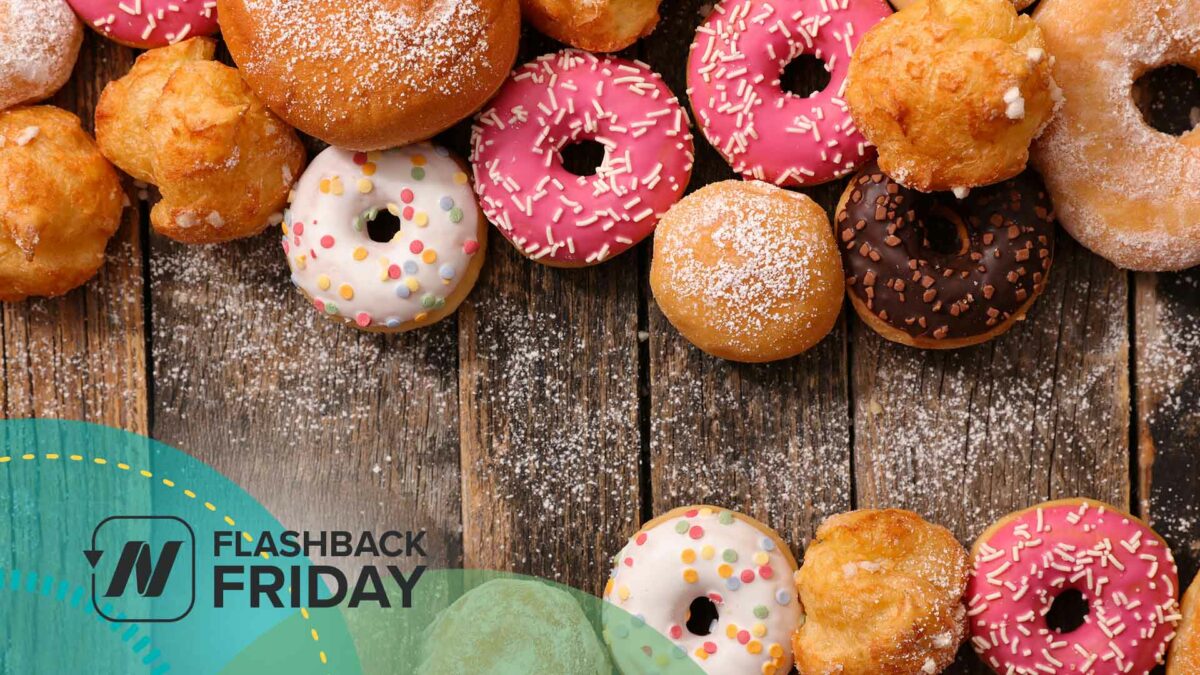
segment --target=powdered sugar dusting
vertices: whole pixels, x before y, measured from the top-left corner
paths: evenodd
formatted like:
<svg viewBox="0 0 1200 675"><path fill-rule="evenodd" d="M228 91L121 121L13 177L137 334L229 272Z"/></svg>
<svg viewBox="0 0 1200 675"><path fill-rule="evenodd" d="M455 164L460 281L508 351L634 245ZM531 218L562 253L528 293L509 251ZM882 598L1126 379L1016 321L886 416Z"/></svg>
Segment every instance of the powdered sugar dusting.
<svg viewBox="0 0 1200 675"><path fill-rule="evenodd" d="M79 46L81 28L72 11L64 0L0 0L0 109L50 95L68 76Z"/></svg>

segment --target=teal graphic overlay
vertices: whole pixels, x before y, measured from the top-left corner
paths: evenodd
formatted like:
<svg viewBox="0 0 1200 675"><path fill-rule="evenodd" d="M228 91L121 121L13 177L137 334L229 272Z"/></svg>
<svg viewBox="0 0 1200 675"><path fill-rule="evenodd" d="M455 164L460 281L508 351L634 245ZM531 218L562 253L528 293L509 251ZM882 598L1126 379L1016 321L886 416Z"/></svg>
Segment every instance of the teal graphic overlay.
<svg viewBox="0 0 1200 675"><path fill-rule="evenodd" d="M408 595L386 571L380 573L391 607L369 602L356 606L314 607L307 603L313 562L302 557L248 555L261 533L279 534L287 529L246 492L206 464L174 448L134 434L86 423L44 420L0 420L0 675L40 673L259 675L263 673L412 674L576 675L635 674L701 675L702 669L677 646L636 617L585 592L544 580L507 573L472 570L425 570ZM274 607L249 591L253 574L287 579L285 601L299 584L299 606ZM233 567L234 588L216 588L215 569ZM214 546L217 535L243 539L242 556L231 546ZM314 591L323 599L332 595L323 577L317 574ZM424 561L393 560L407 572Z"/></svg>

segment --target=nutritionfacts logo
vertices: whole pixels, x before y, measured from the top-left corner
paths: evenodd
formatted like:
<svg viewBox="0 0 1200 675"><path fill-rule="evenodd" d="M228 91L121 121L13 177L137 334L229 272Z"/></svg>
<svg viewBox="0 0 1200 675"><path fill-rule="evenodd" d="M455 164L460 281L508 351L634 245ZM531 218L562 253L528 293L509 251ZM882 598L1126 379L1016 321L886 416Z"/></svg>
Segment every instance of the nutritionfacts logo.
<svg viewBox="0 0 1200 675"><path fill-rule="evenodd" d="M182 519L171 516L112 516L101 521L93 531L90 549L83 552L92 568L91 589L93 607L100 615L111 622L175 622L186 616L195 604L195 538L191 527Z"/></svg>

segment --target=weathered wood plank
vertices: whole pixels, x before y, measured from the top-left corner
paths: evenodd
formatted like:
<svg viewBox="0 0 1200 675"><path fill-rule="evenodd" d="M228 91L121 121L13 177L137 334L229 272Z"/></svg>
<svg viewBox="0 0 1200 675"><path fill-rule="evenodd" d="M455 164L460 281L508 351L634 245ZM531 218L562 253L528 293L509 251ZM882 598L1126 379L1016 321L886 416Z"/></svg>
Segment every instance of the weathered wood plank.
<svg viewBox="0 0 1200 675"><path fill-rule="evenodd" d="M797 358L766 365L733 364L703 354L675 331L654 303L648 288L644 292L648 300L649 420L652 503L655 514L686 503L713 503L741 510L770 524L800 553L821 519L851 507L850 429L844 321L813 350ZM663 4L663 19L655 36L644 44L644 57L665 79L680 98L686 95L686 56L695 31L711 3L689 0ZM736 176L697 129L697 161L691 185L693 189ZM841 188L841 181L806 192L831 212ZM812 90L812 82L801 79L797 91Z"/></svg>
<svg viewBox="0 0 1200 675"><path fill-rule="evenodd" d="M1200 563L1200 458L1197 453L1200 442L1200 333L1200 271L1193 270L1181 273L1136 275L1135 311L1135 380L1137 387L1137 492L1140 512L1172 546L1185 584L1195 575Z"/></svg>
<svg viewBox="0 0 1200 675"><path fill-rule="evenodd" d="M489 259L476 289L460 311L460 343L464 543L467 567L506 570L537 575L599 594L608 573L609 562L637 522L640 513L639 474L640 439L638 408L638 254L634 250L586 271L554 269L526 260L495 231L491 232ZM519 63L561 47L527 28Z"/></svg>
<svg viewBox="0 0 1200 675"><path fill-rule="evenodd" d="M43 417L85 420L146 434L148 421L143 284L143 262L138 205L124 211L122 227L109 243L107 261L97 277L81 288L57 299L38 299L0 306L0 362L3 366L3 377L0 381L0 412L6 418ZM86 129L91 130L94 107L102 87L113 77L123 74L133 61L133 52L88 32L72 80L50 103L78 114Z"/></svg>

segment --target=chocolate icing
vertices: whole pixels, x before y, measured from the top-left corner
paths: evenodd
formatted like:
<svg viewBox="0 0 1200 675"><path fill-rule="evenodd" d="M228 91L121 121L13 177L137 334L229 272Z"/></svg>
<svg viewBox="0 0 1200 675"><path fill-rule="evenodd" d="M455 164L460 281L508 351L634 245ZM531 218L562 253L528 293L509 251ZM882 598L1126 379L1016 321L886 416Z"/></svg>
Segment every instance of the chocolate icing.
<svg viewBox="0 0 1200 675"><path fill-rule="evenodd" d="M906 188L889 178L873 162L863 167L851 182L844 207L837 213L836 230L847 277L847 287L876 317L916 338L947 339L970 337L990 331L1010 317L1044 289L1054 253L1054 214L1049 198L1039 178L1030 171L996 185L974 189L962 201L947 193L924 193ZM935 249L929 239L929 223L938 218L958 226L960 250L947 253Z"/></svg>

